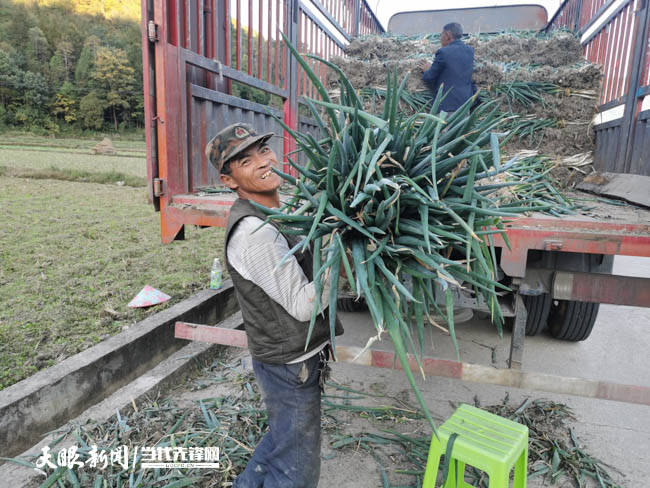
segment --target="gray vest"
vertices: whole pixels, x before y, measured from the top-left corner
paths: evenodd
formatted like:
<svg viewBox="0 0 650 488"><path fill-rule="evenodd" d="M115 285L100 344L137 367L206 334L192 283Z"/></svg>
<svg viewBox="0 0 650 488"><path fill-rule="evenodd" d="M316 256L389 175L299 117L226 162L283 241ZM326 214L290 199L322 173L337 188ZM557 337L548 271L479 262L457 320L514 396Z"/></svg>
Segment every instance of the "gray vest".
<svg viewBox="0 0 650 488"><path fill-rule="evenodd" d="M310 322L301 322L292 317L283 307L272 299L257 284L243 278L230 264L226 255L226 265L234 286L237 299L241 309L248 340L248 346L253 358L259 361L276 364L285 364L297 358L330 338L329 315L327 308L324 314L317 317L308 347L304 349ZM238 198L231 208L226 231L225 247L227 248L231 232L239 221L248 216L255 216L263 220L267 217L247 200ZM313 280L313 257L310 251L295 253L298 262L308 280ZM298 241L295 237L283 234L291 249ZM343 329L337 317L334 334L339 335L343 333ZM280 232L280 228L272 223Z"/></svg>

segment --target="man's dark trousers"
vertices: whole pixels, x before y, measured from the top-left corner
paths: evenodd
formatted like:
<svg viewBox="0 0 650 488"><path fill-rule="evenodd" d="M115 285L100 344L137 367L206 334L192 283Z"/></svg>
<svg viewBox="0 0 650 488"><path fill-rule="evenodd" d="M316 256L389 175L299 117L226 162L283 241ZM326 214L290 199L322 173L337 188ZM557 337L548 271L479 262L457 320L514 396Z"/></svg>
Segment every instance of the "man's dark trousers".
<svg viewBox="0 0 650 488"><path fill-rule="evenodd" d="M318 484L320 472L320 444L321 440L320 413L321 394L319 385L321 364L320 353L304 361L294 364L272 364L260 362L253 359L253 368L266 405L270 429L255 450L246 468L234 482L233 488L315 488Z"/></svg>

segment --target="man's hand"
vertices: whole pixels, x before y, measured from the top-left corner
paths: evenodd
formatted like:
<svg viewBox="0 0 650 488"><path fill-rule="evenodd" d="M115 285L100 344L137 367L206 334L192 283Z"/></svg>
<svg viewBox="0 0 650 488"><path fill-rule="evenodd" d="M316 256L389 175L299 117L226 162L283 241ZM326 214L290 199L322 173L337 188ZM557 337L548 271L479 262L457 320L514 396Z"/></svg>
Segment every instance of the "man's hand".
<svg viewBox="0 0 650 488"><path fill-rule="evenodd" d="M426 60L423 59L417 62L419 63L417 65L420 70L425 71L429 68L430 64L431 63Z"/></svg>

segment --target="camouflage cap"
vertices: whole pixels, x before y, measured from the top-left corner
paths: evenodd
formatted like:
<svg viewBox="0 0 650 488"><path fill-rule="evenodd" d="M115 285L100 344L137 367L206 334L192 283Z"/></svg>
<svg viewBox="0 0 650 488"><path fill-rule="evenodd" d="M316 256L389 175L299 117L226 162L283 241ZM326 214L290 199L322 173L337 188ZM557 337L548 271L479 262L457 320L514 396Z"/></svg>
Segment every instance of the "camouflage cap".
<svg viewBox="0 0 650 488"><path fill-rule="evenodd" d="M216 168L220 173L225 163L252 145L258 142L264 142L274 135L273 131L259 136L253 127L244 123L235 123L223 129L214 136L207 144L205 150L206 157Z"/></svg>

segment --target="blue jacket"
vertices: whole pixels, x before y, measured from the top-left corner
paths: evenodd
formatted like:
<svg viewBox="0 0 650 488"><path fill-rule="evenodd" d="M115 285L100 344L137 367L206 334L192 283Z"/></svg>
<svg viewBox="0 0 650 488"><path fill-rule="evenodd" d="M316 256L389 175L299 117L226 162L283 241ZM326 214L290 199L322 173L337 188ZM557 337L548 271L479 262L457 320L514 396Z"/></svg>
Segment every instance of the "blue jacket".
<svg viewBox="0 0 650 488"><path fill-rule="evenodd" d="M423 73L422 79L432 91L435 97L441 85L444 85L443 93L449 92L440 106L440 110L448 112L456 110L473 95L476 89L472 81L474 51L472 47L465 44L460 40L455 40L446 46L439 49L436 53L433 63L429 69Z"/></svg>

